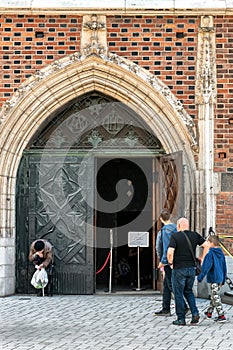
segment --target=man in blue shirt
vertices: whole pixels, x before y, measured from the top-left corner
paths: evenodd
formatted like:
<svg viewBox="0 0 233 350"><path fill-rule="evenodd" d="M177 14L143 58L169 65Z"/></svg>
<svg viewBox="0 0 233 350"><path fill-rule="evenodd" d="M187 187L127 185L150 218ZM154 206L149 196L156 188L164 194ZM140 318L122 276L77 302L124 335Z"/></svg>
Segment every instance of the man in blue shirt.
<svg viewBox="0 0 233 350"><path fill-rule="evenodd" d="M160 261L158 267L159 269L163 268L164 270L163 289L163 293L162 310L158 311L153 314L156 316L170 316L171 314L170 310L171 298L172 291L171 276L172 270L168 263L167 258L167 251L170 240L172 233L177 231L176 224L172 223L170 219L172 215L168 209L163 209L160 215L160 219L163 225L157 236L156 243L156 250L159 261Z"/></svg>

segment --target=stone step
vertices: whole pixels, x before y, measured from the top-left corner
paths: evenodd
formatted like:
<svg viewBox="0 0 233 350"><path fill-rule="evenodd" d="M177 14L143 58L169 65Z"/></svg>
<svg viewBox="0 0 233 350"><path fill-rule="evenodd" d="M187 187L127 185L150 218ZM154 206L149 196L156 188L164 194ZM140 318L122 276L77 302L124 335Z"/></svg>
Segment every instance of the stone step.
<svg viewBox="0 0 233 350"><path fill-rule="evenodd" d="M229 305L233 305L233 291L231 292L225 292L223 296L221 297L222 303L229 304Z"/></svg>

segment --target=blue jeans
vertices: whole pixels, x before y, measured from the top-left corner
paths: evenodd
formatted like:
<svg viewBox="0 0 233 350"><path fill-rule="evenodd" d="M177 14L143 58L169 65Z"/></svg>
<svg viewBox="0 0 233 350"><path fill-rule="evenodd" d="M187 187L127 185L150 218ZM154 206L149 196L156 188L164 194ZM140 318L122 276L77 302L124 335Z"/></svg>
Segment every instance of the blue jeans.
<svg viewBox="0 0 233 350"><path fill-rule="evenodd" d="M189 267L187 268L173 269L172 274L172 282L173 290L175 298L175 306L177 317L180 320L185 320L185 311L183 298L185 297L191 310L192 316L199 316L199 313L196 304L195 298L193 292L193 287L195 279L195 267Z"/></svg>
<svg viewBox="0 0 233 350"><path fill-rule="evenodd" d="M163 295L162 310L166 312L170 312L171 296L172 291L173 293L172 284L172 270L170 266L169 265L165 265L164 268L165 276L164 274L163 287ZM185 301L183 299L184 308L186 308L188 307Z"/></svg>
<svg viewBox="0 0 233 350"><path fill-rule="evenodd" d="M169 265L165 265L164 268L165 276L164 274L163 287L163 297L162 310L166 312L170 312L171 297L172 289L172 281L171 283L172 270Z"/></svg>

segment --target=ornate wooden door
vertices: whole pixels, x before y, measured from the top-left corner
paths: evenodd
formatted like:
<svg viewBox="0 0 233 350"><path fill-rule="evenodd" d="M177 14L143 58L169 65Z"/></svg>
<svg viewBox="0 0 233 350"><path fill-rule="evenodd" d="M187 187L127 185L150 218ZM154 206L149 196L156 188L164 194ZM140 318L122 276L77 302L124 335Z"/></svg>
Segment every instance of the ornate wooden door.
<svg viewBox="0 0 233 350"><path fill-rule="evenodd" d="M164 208L169 209L172 214L173 220L175 220L183 214L184 207L183 204L184 199L183 196L184 192L183 183L183 176L182 155L182 151L163 156L157 159L158 183L157 194L158 192L158 202L160 205L159 209L159 213Z"/></svg>
<svg viewBox="0 0 233 350"><path fill-rule="evenodd" d="M171 154L162 156L154 159L153 170L154 176L153 195L154 193L153 206L153 221L156 225L153 225L153 235L154 239L153 244L153 251L154 255L153 260L154 279L153 284L154 289L156 289L156 281L158 277L156 272L157 262L156 252L155 248L155 244L157 233L161 227L161 223L159 219L159 216L162 209L165 208L169 209L172 214L173 221L175 222L179 217L183 215L184 207L184 199L183 178L182 151Z"/></svg>
<svg viewBox="0 0 233 350"><path fill-rule="evenodd" d="M75 155L64 156L56 153L41 157L41 154L30 154L26 155L21 167L21 172L26 172L24 179L18 187L18 203L23 207L19 208L20 213L17 225L18 232L17 255L17 291L25 293L34 290L30 285L30 280L34 267L28 261L28 257L25 253L30 248L25 246L36 239L43 238L51 242L54 247L55 258L54 281L54 293L65 294L93 294L93 234L92 230L93 224L93 209L87 204L92 202L93 190L91 177L93 173L89 168L93 165L89 158ZM26 194L22 189L27 187L27 181L29 190ZM25 217L26 211L28 214L26 221Z"/></svg>

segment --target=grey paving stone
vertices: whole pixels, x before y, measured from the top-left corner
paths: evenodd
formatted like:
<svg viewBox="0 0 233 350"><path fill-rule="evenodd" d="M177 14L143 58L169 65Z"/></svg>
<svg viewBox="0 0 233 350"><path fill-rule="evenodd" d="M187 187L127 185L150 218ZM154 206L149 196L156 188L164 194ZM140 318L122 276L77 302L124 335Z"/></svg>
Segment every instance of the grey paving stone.
<svg viewBox="0 0 233 350"><path fill-rule="evenodd" d="M209 350L232 349L233 341L233 306L224 304L227 320L226 324L217 324L210 320L204 319L204 311L209 303L209 300L197 299L197 303L200 313L201 319L199 324L195 326L188 325L180 328L171 324L176 317L174 311L174 301L172 305L172 317L157 317L153 316L154 311L161 308L161 296L144 295L126 296L114 294L115 295L65 296L55 296L51 298L38 298L34 296L13 296L0 299L0 323L1 327L0 350L38 350L38 339L40 339L40 350L129 350L191 350L202 349ZM191 314L186 319L188 324L191 319Z"/></svg>

